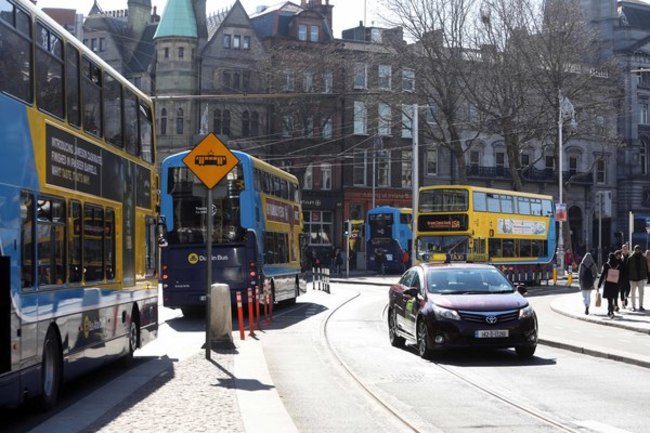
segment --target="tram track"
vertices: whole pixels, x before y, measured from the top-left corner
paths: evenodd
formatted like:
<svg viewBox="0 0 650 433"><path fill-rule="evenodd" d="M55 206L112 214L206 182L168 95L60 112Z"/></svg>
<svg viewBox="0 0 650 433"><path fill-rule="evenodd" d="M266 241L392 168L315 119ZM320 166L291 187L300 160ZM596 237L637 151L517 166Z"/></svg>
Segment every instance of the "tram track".
<svg viewBox="0 0 650 433"><path fill-rule="evenodd" d="M321 324L321 335L331 356L370 399L384 409L393 418L409 430L416 433L430 433L434 427L436 432L445 433L438 427L428 424L424 426L415 423L402 414L401 410L396 407L373 388L364 382L363 378L355 372L339 353L330 339L328 331L328 325L336 313L362 296L361 292L355 291L353 295L337 306L329 311ZM542 423L552 427L557 431L568 433L583 433L584 429L576 429L570 424L539 409L520 402L506 393L464 374L457 368L450 367L434 361L430 361L432 365L466 385L470 386L482 393L491 397ZM380 314L380 321L385 324L388 305L386 303ZM410 413L408 418L413 418Z"/></svg>

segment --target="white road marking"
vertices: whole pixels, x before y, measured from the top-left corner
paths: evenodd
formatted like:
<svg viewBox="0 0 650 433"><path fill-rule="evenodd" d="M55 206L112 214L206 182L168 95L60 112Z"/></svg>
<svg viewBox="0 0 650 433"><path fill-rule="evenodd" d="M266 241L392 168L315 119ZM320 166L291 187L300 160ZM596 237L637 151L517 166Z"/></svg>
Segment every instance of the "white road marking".
<svg viewBox="0 0 650 433"><path fill-rule="evenodd" d="M578 421L573 423L579 426L587 428L595 432L606 433L631 433L629 431L617 428L610 425L606 424L596 421L590 420L584 421Z"/></svg>

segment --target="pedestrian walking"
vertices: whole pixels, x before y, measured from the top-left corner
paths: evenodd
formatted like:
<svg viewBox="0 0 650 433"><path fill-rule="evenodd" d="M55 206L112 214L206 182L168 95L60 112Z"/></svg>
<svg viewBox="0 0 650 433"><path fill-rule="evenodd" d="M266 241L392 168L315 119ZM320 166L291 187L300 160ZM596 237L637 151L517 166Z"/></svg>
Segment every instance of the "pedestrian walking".
<svg viewBox="0 0 650 433"><path fill-rule="evenodd" d="M635 245L632 254L627 261L627 274L630 287L629 299L631 300L631 307L632 311L636 311L636 299L638 294L639 304L639 311L644 311L643 304L644 292L644 288L647 278L648 272L648 268L646 260L642 253L639 245Z"/></svg>
<svg viewBox="0 0 650 433"><path fill-rule="evenodd" d="M585 314L588 316L591 299L591 293L594 289L594 285L597 275L598 268L596 263L591 254L588 251L581 260L578 270L579 283L585 307Z"/></svg>
<svg viewBox="0 0 650 433"><path fill-rule="evenodd" d="M334 260L335 272L340 276L342 276L342 269L343 259L341 250L337 248L335 252Z"/></svg>
<svg viewBox="0 0 650 433"><path fill-rule="evenodd" d="M379 247L375 249L375 263L378 275L384 275L385 271L385 255L383 249L384 248Z"/></svg>
<svg viewBox="0 0 650 433"><path fill-rule="evenodd" d="M604 285L603 292L603 297L607 299L608 303L608 316L613 319L614 315L614 306L618 295L620 272L620 258L621 252L610 253L607 262L603 264L602 271L598 283L598 290Z"/></svg>
<svg viewBox="0 0 650 433"><path fill-rule="evenodd" d="M571 249L566 249L566 250L564 254L564 265L566 268L567 272L572 272L574 263L574 257L572 252Z"/></svg>
<svg viewBox="0 0 650 433"><path fill-rule="evenodd" d="M619 251L621 252L621 264L620 268L621 276L620 274L619 292L620 296L621 304L624 308L628 307L629 301L630 286L630 282L628 272L628 262L630 255L628 244L624 243ZM615 305L615 311L619 312L618 300Z"/></svg>

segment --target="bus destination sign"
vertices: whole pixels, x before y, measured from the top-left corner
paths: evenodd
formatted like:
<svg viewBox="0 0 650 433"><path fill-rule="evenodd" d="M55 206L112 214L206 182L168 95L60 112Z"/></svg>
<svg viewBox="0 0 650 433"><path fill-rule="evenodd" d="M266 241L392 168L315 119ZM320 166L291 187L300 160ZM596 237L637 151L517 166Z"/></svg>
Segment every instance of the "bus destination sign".
<svg viewBox="0 0 650 433"><path fill-rule="evenodd" d="M468 230L468 218L466 214L427 214L418 216L418 231L424 232L429 231L464 231Z"/></svg>

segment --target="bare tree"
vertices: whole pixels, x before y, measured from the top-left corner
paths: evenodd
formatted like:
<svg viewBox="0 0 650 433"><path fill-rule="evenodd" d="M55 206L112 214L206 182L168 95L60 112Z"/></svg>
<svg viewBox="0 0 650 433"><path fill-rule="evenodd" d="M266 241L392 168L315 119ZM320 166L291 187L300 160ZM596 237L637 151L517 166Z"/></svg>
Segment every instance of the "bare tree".
<svg viewBox="0 0 650 433"><path fill-rule="evenodd" d="M473 129L468 127L467 108L464 89L465 75L469 72L466 57L470 19L476 0L383 0L387 11L383 18L392 25L403 27L406 40L414 43L406 50L399 50L401 63L414 69L417 78L416 91L422 104L428 107L428 122L421 122L421 134L436 144L448 149L453 156L460 183L467 183L467 177L463 141L467 132Z"/></svg>

